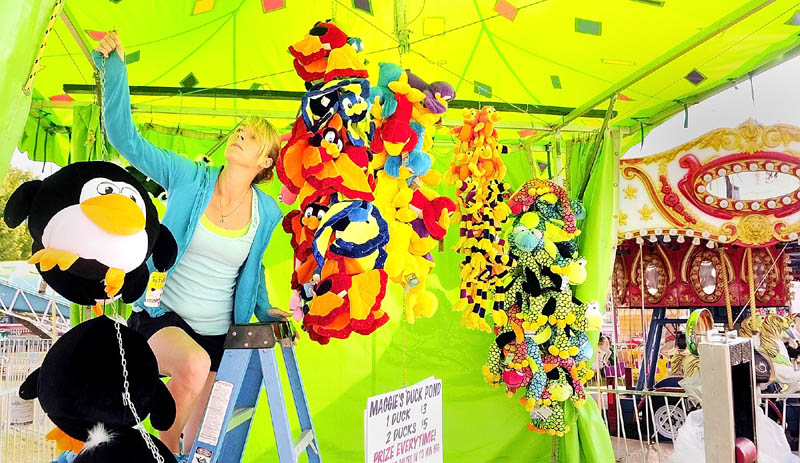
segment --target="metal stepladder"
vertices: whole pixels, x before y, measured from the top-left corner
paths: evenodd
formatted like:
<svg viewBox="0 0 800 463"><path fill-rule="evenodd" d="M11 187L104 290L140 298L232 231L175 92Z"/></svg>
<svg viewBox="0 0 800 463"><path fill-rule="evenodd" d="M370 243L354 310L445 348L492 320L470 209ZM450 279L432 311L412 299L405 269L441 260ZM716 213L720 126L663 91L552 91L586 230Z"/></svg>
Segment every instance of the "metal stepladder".
<svg viewBox="0 0 800 463"><path fill-rule="evenodd" d="M291 324L286 322L233 325L227 334L223 356L203 419L190 454L190 462L195 463L240 463L249 435L262 384L266 389L272 423L280 463L297 462L300 455L305 451L311 463L322 462L293 346L295 335ZM296 443L293 438L286 408L278 367L275 346L280 345L302 433Z"/></svg>

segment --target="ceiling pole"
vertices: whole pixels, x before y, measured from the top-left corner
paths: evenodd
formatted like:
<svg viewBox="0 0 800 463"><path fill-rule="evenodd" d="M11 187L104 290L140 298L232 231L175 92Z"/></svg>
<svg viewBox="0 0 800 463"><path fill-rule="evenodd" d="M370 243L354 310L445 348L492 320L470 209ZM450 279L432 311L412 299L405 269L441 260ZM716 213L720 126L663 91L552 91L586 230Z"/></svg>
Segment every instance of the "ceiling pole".
<svg viewBox="0 0 800 463"><path fill-rule="evenodd" d="M91 55L91 48L88 44L88 41L85 33L76 20L74 15L68 5L65 5L60 15L65 25L75 40L84 55L94 70L95 69L95 65Z"/></svg>
<svg viewBox="0 0 800 463"><path fill-rule="evenodd" d="M764 8L776 0L751 0L744 5L705 28L629 75L624 79L600 93L582 105L576 108L562 119L563 120L553 128L559 129L564 127L590 110L639 81L657 71L681 56Z"/></svg>

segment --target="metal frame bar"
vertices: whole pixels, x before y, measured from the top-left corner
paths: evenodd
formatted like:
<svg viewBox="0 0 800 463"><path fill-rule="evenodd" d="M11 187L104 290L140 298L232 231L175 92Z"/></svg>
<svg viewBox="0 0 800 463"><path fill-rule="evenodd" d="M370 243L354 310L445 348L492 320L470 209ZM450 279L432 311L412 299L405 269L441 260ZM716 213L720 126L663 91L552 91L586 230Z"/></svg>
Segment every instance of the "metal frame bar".
<svg viewBox="0 0 800 463"><path fill-rule="evenodd" d="M135 96L176 96L206 98L232 98L285 101L300 101L306 92L275 90L219 88L191 88L156 86L130 86L130 95ZM455 99L449 102L448 106L450 109L479 108L486 106L493 106L497 111L508 112L519 112L530 114L565 116L576 110L570 107L542 105L536 105L524 103L510 103L498 101L484 101ZM63 84L63 91L68 94L95 94L95 85L77 84ZM588 118L604 118L607 110L586 110L581 116ZM617 112L612 112L612 118L617 116Z"/></svg>
<svg viewBox="0 0 800 463"><path fill-rule="evenodd" d="M133 103L131 108L133 113L170 114L178 114L223 117L243 117L249 115L258 115L269 119L286 120L295 120L297 116L296 112L287 111L231 108L210 108L178 106L158 106ZM88 102L39 100L33 100L31 110L46 109L57 109L70 110L77 105L88 105ZM551 127L542 125L532 125L528 123L503 121L496 122L494 128L516 130L533 130L545 132L553 131ZM595 132L600 128L591 126L580 126L574 125L561 130L561 132L574 133L588 133ZM442 127L456 127L462 125L464 121L451 120L447 119L442 121ZM621 132L626 132L624 127Z"/></svg>
<svg viewBox="0 0 800 463"><path fill-rule="evenodd" d="M93 70L96 68L91 56L91 48L88 44L89 42L83 29L82 29L69 8L68 4L65 4L63 8L60 16L68 30L69 30L85 57L91 65Z"/></svg>
<svg viewBox="0 0 800 463"><path fill-rule="evenodd" d="M589 100L566 115L555 128L561 128L580 117L584 117L597 106L616 94L626 89L632 85L657 71L678 58L759 11L776 0L752 0L720 19L710 26L702 29L686 40L629 75L625 78Z"/></svg>

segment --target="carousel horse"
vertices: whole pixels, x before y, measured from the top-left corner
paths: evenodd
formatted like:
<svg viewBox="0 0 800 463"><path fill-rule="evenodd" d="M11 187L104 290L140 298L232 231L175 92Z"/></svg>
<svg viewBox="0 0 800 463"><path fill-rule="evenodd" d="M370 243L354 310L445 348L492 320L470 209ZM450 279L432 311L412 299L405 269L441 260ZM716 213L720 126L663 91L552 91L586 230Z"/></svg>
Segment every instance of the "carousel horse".
<svg viewBox="0 0 800 463"><path fill-rule="evenodd" d="M743 320L741 326L739 330L739 335L742 337L755 338L759 334L763 320L759 314L755 314L750 316Z"/></svg>
<svg viewBox="0 0 800 463"><path fill-rule="evenodd" d="M764 317L758 336L758 350L771 360L774 370L774 374L777 382L782 385L784 389L781 392L789 394L800 391L800 371L795 370L794 366L789 358L787 350L784 344L784 338L790 337L787 333L792 324L789 318L780 316L774 313L770 313Z"/></svg>

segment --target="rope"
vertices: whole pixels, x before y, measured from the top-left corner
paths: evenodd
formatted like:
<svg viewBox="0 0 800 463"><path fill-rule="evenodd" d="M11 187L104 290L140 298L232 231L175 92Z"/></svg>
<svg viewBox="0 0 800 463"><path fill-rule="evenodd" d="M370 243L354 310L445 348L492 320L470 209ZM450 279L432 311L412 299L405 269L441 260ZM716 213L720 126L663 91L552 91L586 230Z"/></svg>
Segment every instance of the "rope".
<svg viewBox="0 0 800 463"><path fill-rule="evenodd" d="M407 362L406 358L407 344L407 339L406 334L408 322L401 321L402 325L402 355L401 372L402 386L405 388L407 385ZM405 310L406 298L404 294L403 303L404 310Z"/></svg>
<svg viewBox="0 0 800 463"><path fill-rule="evenodd" d="M57 0L47 26L41 43L36 56L35 60L28 78L22 88L23 93L27 96L30 96L34 80L38 72L43 67L38 63L40 62L51 31L53 30L54 24L60 14L63 4L63 0Z"/></svg>
<svg viewBox="0 0 800 463"><path fill-rule="evenodd" d="M720 257L722 264L722 285L725 296L726 302L726 306L728 322L728 329L732 331L734 324L732 310L731 297L728 285L729 277L727 269L727 261L725 255L725 248L720 245L719 250Z"/></svg>

